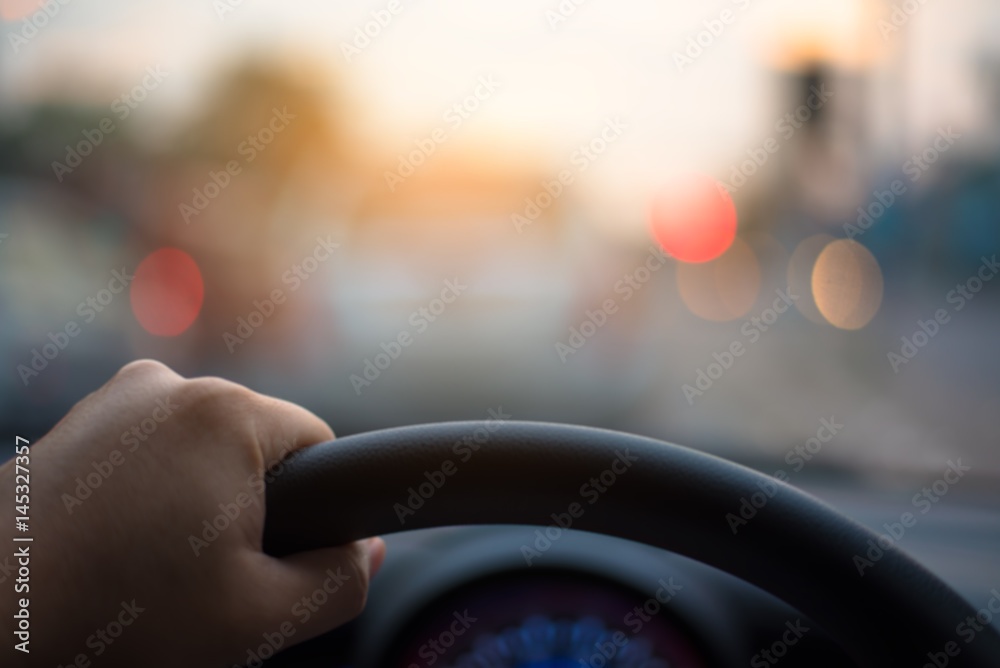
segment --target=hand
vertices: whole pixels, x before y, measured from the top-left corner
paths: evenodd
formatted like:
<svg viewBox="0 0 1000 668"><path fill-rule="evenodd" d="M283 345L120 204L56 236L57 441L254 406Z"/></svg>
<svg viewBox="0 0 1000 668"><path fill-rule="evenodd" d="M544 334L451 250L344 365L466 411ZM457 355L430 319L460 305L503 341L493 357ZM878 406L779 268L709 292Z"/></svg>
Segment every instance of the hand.
<svg viewBox="0 0 1000 668"><path fill-rule="evenodd" d="M365 603L369 581L384 557L384 544L379 538L275 559L262 553L265 472L291 451L334 438L329 426L307 410L217 378L185 379L158 362L140 361L127 365L103 387L80 401L50 433L31 448L31 630L30 656L12 650L14 598L7 590L0 599L0 628L4 636L3 665L90 666L199 666L240 665L276 646L287 647L323 633L359 615ZM10 461L0 469L0 521L8 546L13 528L14 468Z"/></svg>

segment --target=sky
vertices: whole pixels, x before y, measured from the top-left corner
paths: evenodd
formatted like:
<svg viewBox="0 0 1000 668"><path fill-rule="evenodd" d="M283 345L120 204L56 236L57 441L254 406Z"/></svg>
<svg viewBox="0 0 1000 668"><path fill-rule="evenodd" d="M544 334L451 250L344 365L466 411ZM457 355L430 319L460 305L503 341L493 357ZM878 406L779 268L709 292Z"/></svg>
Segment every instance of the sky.
<svg viewBox="0 0 1000 668"><path fill-rule="evenodd" d="M703 3L593 0L509 0L503 3L471 3L466 0L387 0L352 2L229 0L122 1L69 0L35 36L15 46L11 36L24 28L23 19L5 22L6 42L0 50L0 105L16 105L55 95L76 97L100 106L142 78L145 68L158 65L172 72L163 93L149 106L156 127L194 112L219 70L249 47L309 53L331 64L343 78L361 119L356 130L372 145L392 148L407 144L438 123L449 107L473 91L481 77L493 77L499 88L466 123L462 132L488 138L496 145L546 151L557 162L601 129L609 118L622 118L630 128L599 168L608 187L643 189L666 173L694 170L721 175L751 147L765 139L788 105L779 93L779 73L803 64L810 54L829 57L843 71L869 73L868 105L874 138L899 151L919 147L941 126L953 123L967 129L991 125L983 111L980 65L1000 26L1000 11L985 0L926 3L913 15L897 19L898 31L883 22L892 19L891 3L869 0L715 0ZM4 15L13 15L36 0L0 0ZM375 37L356 37L367 25Z"/></svg>

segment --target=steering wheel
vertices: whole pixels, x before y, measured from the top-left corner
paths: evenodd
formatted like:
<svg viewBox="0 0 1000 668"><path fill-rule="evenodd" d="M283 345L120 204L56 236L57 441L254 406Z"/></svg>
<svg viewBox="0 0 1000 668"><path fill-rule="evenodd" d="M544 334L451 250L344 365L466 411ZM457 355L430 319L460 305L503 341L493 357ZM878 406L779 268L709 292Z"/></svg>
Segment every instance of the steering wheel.
<svg viewBox="0 0 1000 668"><path fill-rule="evenodd" d="M962 597L889 541L792 486L720 458L672 444L609 430L531 422L454 422L388 429L351 436L298 451L272 470L266 493L265 552L276 555L341 544L374 535L439 526L478 524L557 525L629 539L679 553L743 578L793 605L833 636L860 666L951 666L984 668L1000 665L1000 635L980 618L973 639L956 634L956 627L978 613ZM602 483L583 500L580 487L593 478ZM411 490L421 498L408 500Z"/></svg>

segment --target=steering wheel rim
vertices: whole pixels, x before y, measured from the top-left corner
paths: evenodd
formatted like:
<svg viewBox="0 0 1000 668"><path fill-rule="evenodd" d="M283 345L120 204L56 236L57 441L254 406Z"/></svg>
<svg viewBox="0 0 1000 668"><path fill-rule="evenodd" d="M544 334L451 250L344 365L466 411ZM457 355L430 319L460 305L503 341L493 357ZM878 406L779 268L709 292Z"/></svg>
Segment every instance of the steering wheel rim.
<svg viewBox="0 0 1000 668"><path fill-rule="evenodd" d="M860 666L924 666L930 653L945 653L949 666L976 668L994 665L1000 654L1000 635L987 625L968 643L956 636L956 626L977 612L961 596L897 547L880 548L879 535L798 489L740 465L681 446L610 430L544 423L488 421L443 423L396 428L354 435L298 451L276 467L268 475L264 550L274 556L340 544L374 535L441 526L480 524L568 525L575 529L615 536L670 550L743 578L791 604L835 637ZM756 514L739 514L744 498ZM946 656L949 642L959 649L957 657Z"/></svg>

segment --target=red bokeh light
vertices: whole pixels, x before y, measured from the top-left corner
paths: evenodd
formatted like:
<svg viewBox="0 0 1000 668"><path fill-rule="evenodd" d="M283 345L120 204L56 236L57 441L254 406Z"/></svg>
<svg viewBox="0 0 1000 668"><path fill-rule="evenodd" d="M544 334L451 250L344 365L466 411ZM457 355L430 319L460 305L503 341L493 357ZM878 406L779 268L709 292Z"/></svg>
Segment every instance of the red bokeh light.
<svg viewBox="0 0 1000 668"><path fill-rule="evenodd" d="M140 325L151 334L167 337L176 336L187 330L199 314L203 302L204 286L200 270L192 257L183 251L173 248L162 248L148 255L137 268L131 285L130 296L133 312Z"/></svg>
<svg viewBox="0 0 1000 668"><path fill-rule="evenodd" d="M6 21L15 21L26 17L35 12L42 7L44 0L0 0L0 18Z"/></svg>
<svg viewBox="0 0 1000 668"><path fill-rule="evenodd" d="M731 245L736 235L737 219L735 207L729 194L716 180L701 174L687 174L670 180L653 198L649 222L652 236L668 254L684 262L697 263L706 262L722 255Z"/></svg>

